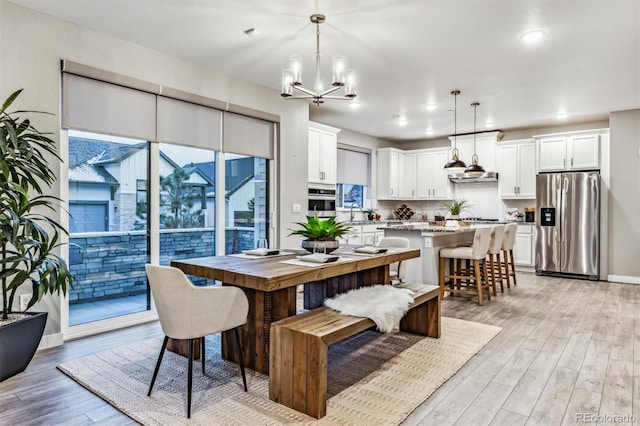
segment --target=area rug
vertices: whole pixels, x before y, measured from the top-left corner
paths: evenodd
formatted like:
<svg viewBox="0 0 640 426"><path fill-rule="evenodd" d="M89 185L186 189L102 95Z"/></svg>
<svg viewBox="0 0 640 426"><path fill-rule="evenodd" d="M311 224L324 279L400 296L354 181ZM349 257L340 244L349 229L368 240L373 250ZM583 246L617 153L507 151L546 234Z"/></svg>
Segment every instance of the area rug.
<svg viewBox="0 0 640 426"><path fill-rule="evenodd" d="M268 376L247 369L248 393L243 391L238 365L220 359L219 338L213 335L207 339L207 353L206 374L202 375L200 363L194 363L192 418L186 419L186 359L171 352L166 353L151 398L146 395L161 343L161 339L151 339L61 364L58 368L87 389L101 397L125 414L144 425L397 425L454 374L502 329L497 327L450 318L442 318L442 335L440 339L426 338L406 333L381 334L373 331L367 331L330 347L329 354L329 394L326 417L317 420L270 400L268 396Z"/></svg>

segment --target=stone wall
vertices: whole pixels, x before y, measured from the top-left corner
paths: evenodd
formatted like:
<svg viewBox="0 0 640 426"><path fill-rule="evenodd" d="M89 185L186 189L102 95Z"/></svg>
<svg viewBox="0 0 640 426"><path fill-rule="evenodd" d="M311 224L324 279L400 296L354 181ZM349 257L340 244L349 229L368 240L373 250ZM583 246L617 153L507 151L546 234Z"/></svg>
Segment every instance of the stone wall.
<svg viewBox="0 0 640 426"><path fill-rule="evenodd" d="M70 291L69 298L71 304L88 302L145 293L147 284L144 266L149 260L146 231L130 231L126 232L92 233L74 234L70 235L69 258L69 266L74 279L74 290ZM171 260L215 255L215 230L210 228L180 230L160 230L160 263L167 265ZM230 228L225 231L225 246L228 253L235 253L248 249L254 248L254 228ZM193 279L197 285L205 285L207 280Z"/></svg>

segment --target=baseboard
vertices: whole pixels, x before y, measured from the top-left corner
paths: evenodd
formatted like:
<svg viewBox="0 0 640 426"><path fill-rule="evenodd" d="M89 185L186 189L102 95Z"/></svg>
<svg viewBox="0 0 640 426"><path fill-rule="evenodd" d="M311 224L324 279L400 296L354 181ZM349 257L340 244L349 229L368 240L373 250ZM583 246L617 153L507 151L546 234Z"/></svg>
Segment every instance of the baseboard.
<svg viewBox="0 0 640 426"><path fill-rule="evenodd" d="M635 284L640 284L640 277L629 276L613 275L608 275L607 277L607 281L614 282L622 283Z"/></svg>
<svg viewBox="0 0 640 426"><path fill-rule="evenodd" d="M63 333L53 333L55 334L44 335L41 340L37 350L47 349L50 348L62 345L63 343Z"/></svg>

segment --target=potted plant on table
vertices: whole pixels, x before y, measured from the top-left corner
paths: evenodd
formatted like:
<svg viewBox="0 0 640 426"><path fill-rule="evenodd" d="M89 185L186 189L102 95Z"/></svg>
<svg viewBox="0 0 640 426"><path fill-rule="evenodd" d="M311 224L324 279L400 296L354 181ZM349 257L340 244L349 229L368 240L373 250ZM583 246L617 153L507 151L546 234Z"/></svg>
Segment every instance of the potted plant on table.
<svg viewBox="0 0 640 426"><path fill-rule="evenodd" d="M449 219L453 220L457 220L462 212L466 211L470 211L471 206L466 199L460 198L453 198L455 199L444 201L442 205L449 213Z"/></svg>
<svg viewBox="0 0 640 426"><path fill-rule="evenodd" d="M317 243L323 243L327 253L336 250L339 246L339 242L336 238L340 237L346 234L351 228L337 221L334 216L326 219L321 219L317 216L307 216L307 222L297 222L303 229L293 230L290 235L300 235L307 238L301 242L301 247L308 251L313 252L314 248Z"/></svg>
<svg viewBox="0 0 640 426"><path fill-rule="evenodd" d="M363 210L363 211L367 216L368 220L373 221L375 218L376 214L376 210L372 208L371 208Z"/></svg>
<svg viewBox="0 0 640 426"><path fill-rule="evenodd" d="M33 313L25 312L31 307L47 293L66 294L67 288L72 288L72 277L64 260L54 253L59 246L60 233L67 233L64 228L46 215L48 210L55 211L60 200L56 197L45 194L56 180L56 176L50 168L47 157L60 159L56 152L55 142L34 128L29 119L21 119L17 114L30 111L6 112L8 108L23 90L18 90L8 97L0 109L0 208L0 282L2 289L2 313L0 317L0 381L24 371L34 354L41 339L47 319L47 312ZM22 285L31 286L30 299L24 312L13 312L13 306L17 291Z"/></svg>

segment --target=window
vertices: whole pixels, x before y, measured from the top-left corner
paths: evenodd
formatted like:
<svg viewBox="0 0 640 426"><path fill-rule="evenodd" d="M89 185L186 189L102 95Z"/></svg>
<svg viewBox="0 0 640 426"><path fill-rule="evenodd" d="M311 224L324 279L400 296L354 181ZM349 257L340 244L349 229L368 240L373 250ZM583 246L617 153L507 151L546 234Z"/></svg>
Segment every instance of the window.
<svg viewBox="0 0 640 426"><path fill-rule="evenodd" d="M343 145L338 147L337 156L337 175L336 202L336 208L350 209L354 205L362 208L367 197L367 187L369 184L369 174L370 154L357 147L350 147Z"/></svg>

